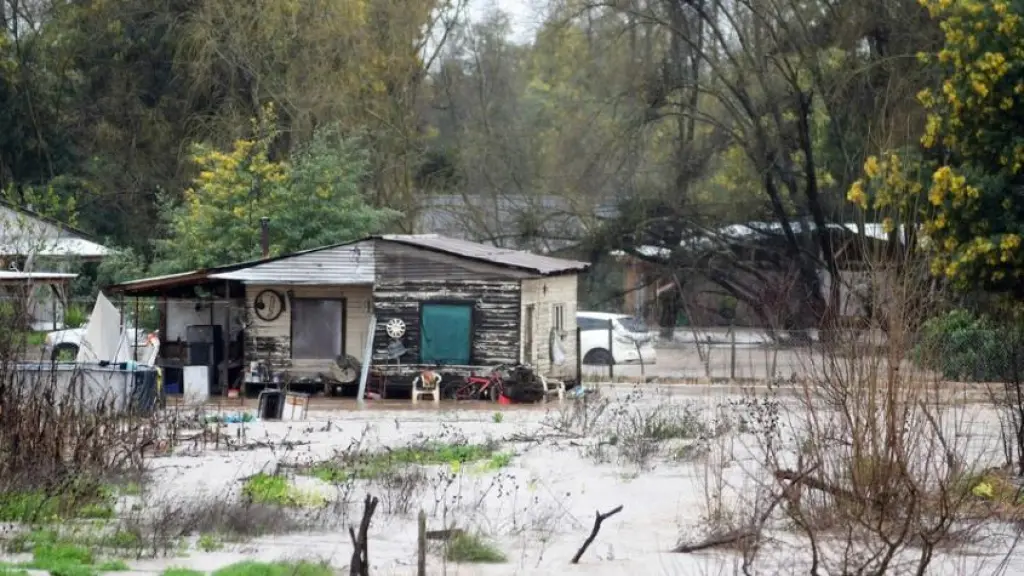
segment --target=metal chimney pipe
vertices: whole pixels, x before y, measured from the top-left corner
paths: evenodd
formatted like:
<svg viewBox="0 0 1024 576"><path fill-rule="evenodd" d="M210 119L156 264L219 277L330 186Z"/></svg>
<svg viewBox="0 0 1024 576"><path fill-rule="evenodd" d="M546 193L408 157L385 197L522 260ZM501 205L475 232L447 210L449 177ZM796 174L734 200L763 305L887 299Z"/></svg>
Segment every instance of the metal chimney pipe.
<svg viewBox="0 0 1024 576"><path fill-rule="evenodd" d="M269 217L261 217L260 222L260 242L262 258L265 259L269 258L270 249L269 230Z"/></svg>

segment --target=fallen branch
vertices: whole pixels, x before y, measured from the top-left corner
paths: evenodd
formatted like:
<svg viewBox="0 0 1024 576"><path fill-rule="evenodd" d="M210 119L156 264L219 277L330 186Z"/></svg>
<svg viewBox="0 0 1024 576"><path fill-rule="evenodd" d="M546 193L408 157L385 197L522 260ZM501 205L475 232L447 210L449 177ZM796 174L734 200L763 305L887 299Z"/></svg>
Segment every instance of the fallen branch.
<svg viewBox="0 0 1024 576"><path fill-rule="evenodd" d="M700 542L689 544L681 543L672 551L676 553L691 553L713 548L741 543L758 537L774 511L783 499L790 498L795 485L799 484L818 466L814 466L799 474L788 471L781 471L776 473L776 478L780 480L790 480L790 485L784 487L782 493L775 497L763 513L747 528L734 530L722 535L712 536Z"/></svg>
<svg viewBox="0 0 1024 576"><path fill-rule="evenodd" d="M810 471L799 473L789 470L779 470L774 473L775 479L790 481L791 485L800 485L829 495L837 499L856 504L869 504L877 510L884 510L888 502L895 501L895 495L885 494L872 497L861 497L847 489L832 485L818 478L809 476Z"/></svg>
<svg viewBox="0 0 1024 576"><path fill-rule="evenodd" d="M585 552L596 537L604 520L622 511L623 507L624 506L620 505L606 513L596 512L595 521L591 533L579 549L571 561L572 564L577 564L581 557Z"/></svg>
<svg viewBox="0 0 1024 576"><path fill-rule="evenodd" d="M364 504L364 512L359 529L358 536L350 525L349 532L354 548L350 565L350 576L369 576L368 539L367 534L372 516L379 502L378 498L367 495Z"/></svg>

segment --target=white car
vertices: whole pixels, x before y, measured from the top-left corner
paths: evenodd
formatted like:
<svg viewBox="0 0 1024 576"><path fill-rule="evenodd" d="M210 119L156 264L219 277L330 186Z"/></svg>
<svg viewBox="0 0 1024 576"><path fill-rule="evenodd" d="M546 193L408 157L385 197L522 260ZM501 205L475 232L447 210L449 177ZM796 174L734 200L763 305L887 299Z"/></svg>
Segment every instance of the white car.
<svg viewBox="0 0 1024 576"><path fill-rule="evenodd" d="M656 354L654 346L655 334L649 330L642 320L628 315L598 312L578 312L576 318L580 333L580 342L583 364L594 365L641 363L647 365L656 364ZM609 351L609 340L611 340L611 348ZM610 339L608 332L612 330Z"/></svg>
<svg viewBox="0 0 1024 576"><path fill-rule="evenodd" d="M74 362L88 326L87 323L81 327L54 331L47 333L45 339L45 347L49 350L53 361ZM139 329L134 330L136 338L136 347L144 346L148 333L144 330Z"/></svg>

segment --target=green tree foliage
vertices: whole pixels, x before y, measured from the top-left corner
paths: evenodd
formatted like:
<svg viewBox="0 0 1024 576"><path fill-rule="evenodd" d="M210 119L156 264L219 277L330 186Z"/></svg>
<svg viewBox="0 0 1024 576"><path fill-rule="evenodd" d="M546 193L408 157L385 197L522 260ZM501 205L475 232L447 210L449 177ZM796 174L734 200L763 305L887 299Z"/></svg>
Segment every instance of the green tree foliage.
<svg viewBox="0 0 1024 576"><path fill-rule="evenodd" d="M344 127L347 137L357 133L369 151L364 184L377 204L407 210L414 203L416 190L411 179L421 159L427 131L417 116L425 72L441 45L461 0L328 0L258 3L240 11L236 3L216 0L210 2L137 0L27 3L21 0L0 0L0 189L45 186L76 200L83 229L150 257L153 237L164 234L166 202L178 203L196 175L190 152L197 141L223 148L248 135L248 121L267 103L276 105L280 134L269 153L273 161L287 161L293 152L311 143L315 126L333 124Z"/></svg>
<svg viewBox="0 0 1024 576"><path fill-rule="evenodd" d="M208 267L258 258L260 251L260 218L271 217L271 253L281 254L354 239L376 231L399 215L395 210L372 208L363 198L361 184L366 175L366 158L356 143L340 136L335 128L327 126L318 129L310 143L301 147L289 163L271 160L270 151L278 134L274 109L267 107L258 121L253 121L252 137L236 141L229 151L223 152L209 145L195 145L193 157L200 171L192 187L185 191L183 202L170 209L170 237L157 243L161 271Z"/></svg>

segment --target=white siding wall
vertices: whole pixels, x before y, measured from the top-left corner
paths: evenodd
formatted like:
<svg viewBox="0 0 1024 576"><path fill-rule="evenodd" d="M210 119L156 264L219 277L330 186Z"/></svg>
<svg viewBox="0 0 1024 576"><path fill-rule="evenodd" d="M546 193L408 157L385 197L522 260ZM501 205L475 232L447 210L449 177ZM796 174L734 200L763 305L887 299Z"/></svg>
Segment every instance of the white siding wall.
<svg viewBox="0 0 1024 576"><path fill-rule="evenodd" d="M287 297L287 291L292 290L296 298L342 298L346 299L344 344L346 353L362 361L372 306L372 288L368 286L286 286L246 285L246 301L247 315L251 322L248 328L247 338L251 340L273 340L276 348L270 360L273 365L280 368L291 368L296 372L307 372L311 373L328 371L332 360L291 360L290 355L291 321L291 306L272 322L266 322L258 318L253 311L254 298L263 290L268 288L276 290ZM267 358L247 358L247 360L267 360Z"/></svg>
<svg viewBox="0 0 1024 576"><path fill-rule="evenodd" d="M559 379L576 378L576 324L578 275L564 275L555 277L523 280L522 285L521 311L522 315L521 330L521 358L527 358L525 347L528 340L524 331L527 325L526 318L527 305L534 305L535 313L532 339L534 364L541 374ZM562 340L562 348L566 356L564 364L557 366L552 365L550 340L555 311L555 306L562 306L563 321Z"/></svg>

